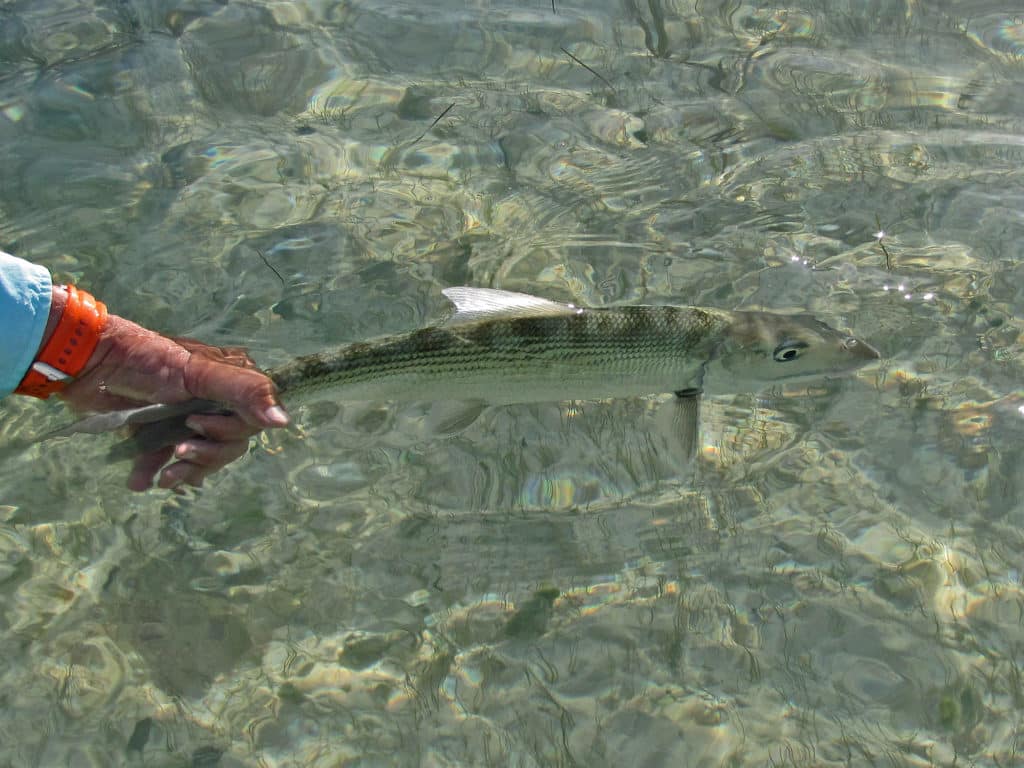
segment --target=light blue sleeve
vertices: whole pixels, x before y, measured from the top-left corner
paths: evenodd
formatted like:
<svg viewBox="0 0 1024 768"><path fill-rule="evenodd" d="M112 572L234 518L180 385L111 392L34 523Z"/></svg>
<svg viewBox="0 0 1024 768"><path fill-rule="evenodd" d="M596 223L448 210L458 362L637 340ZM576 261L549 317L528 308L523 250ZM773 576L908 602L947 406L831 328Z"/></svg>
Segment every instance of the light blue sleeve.
<svg viewBox="0 0 1024 768"><path fill-rule="evenodd" d="M48 319L52 294L51 276L47 269L0 251L0 397L10 394L18 385L31 365L40 346Z"/></svg>

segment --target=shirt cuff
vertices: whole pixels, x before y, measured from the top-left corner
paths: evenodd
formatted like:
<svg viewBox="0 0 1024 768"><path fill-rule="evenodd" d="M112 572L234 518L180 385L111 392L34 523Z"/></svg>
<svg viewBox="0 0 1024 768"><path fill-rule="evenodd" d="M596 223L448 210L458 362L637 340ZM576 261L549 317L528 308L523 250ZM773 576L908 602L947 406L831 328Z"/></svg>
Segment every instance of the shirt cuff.
<svg viewBox="0 0 1024 768"><path fill-rule="evenodd" d="M49 271L45 268L0 251L0 327L3 331L0 335L0 398L14 391L32 364L39 350L48 320L52 296L52 283Z"/></svg>

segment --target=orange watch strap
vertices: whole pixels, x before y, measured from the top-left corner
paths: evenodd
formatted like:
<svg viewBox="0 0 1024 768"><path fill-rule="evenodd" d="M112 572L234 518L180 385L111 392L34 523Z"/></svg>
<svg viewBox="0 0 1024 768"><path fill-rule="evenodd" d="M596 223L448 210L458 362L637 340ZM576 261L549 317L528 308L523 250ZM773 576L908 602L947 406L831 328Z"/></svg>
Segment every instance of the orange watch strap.
<svg viewBox="0 0 1024 768"><path fill-rule="evenodd" d="M88 293L68 284L65 309L53 333L36 358L34 363L14 392L43 399L60 390L84 368L96 347L107 318L107 310L104 304L96 300ZM54 371L62 376L45 373Z"/></svg>

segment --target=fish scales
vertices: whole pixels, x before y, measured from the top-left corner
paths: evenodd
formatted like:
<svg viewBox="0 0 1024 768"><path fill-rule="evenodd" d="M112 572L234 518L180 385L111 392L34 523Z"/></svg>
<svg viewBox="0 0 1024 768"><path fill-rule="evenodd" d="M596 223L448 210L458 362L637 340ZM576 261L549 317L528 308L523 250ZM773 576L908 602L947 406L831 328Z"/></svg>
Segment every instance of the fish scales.
<svg viewBox="0 0 1024 768"><path fill-rule="evenodd" d="M568 377L579 385L591 384L586 389L588 396L614 396L623 384L647 380L653 375L677 373L681 378L670 379L674 386L686 386L710 351L711 329L727 320L725 314L687 307L627 307L619 309L580 309L571 314L486 320L466 325L422 329L369 344L356 344L334 352L307 356L269 372L283 394L313 391L329 386L339 387L339 397L362 399L362 384L373 388L365 396L380 399L416 393L404 391L406 387L424 386L421 396L434 397L432 382L441 382L448 389L457 381L465 385L478 381L484 390L461 393L475 397L486 396L493 400L498 393L487 377L494 376L508 381L530 377L554 383ZM550 398L546 387L534 397ZM535 399L520 390L518 396ZM667 385L668 379L658 378L658 382Z"/></svg>

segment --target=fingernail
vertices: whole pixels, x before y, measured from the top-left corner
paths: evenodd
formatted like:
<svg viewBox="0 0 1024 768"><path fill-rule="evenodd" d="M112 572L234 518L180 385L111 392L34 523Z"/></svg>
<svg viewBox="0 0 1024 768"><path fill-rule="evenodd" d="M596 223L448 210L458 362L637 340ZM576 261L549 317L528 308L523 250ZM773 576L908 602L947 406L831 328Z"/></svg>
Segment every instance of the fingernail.
<svg viewBox="0 0 1024 768"><path fill-rule="evenodd" d="M279 406L275 405L267 409L263 413L263 418L270 426L281 427L287 426L290 420L288 414Z"/></svg>
<svg viewBox="0 0 1024 768"><path fill-rule="evenodd" d="M186 444L180 444L175 450L175 457L184 460L191 460L196 458L197 454L194 449Z"/></svg>

